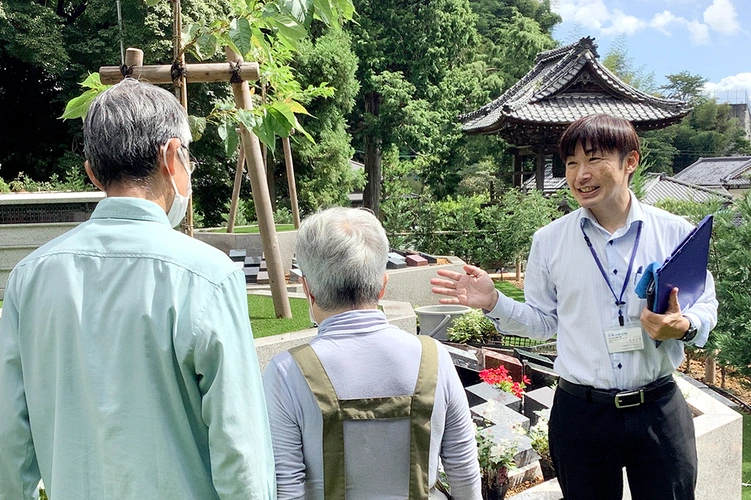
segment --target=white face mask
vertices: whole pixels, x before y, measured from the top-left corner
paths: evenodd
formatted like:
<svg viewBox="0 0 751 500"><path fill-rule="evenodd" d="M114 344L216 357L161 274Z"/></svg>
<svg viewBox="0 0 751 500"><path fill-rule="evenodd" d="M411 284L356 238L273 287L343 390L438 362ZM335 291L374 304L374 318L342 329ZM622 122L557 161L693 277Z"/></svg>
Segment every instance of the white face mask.
<svg viewBox="0 0 751 500"><path fill-rule="evenodd" d="M306 295L307 298L309 303L309 316L311 323L315 326L313 327L318 327L318 324L314 316L312 300L310 296L309 288L308 287L308 292ZM306 289L308 286L306 281L306 283Z"/></svg>
<svg viewBox="0 0 751 500"><path fill-rule="evenodd" d="M172 176L170 178L175 194L170 208L167 214L171 227L177 227L186 215L189 202L189 198L192 192L192 189L189 165L189 158L186 158L187 154L181 146L177 151L181 161L188 175L188 185L187 196L183 196L179 192ZM163 146L163 157L165 165L167 164L167 148Z"/></svg>
<svg viewBox="0 0 751 500"><path fill-rule="evenodd" d="M318 327L318 324L314 316L313 309L313 305L310 296L308 296L309 308L309 316L310 320L314 326L314 327Z"/></svg>

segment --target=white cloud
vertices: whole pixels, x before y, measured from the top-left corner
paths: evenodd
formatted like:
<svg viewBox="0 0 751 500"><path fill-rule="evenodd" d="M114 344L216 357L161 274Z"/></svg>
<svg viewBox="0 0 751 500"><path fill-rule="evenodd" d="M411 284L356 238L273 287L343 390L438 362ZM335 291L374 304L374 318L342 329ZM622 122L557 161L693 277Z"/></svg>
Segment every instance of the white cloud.
<svg viewBox="0 0 751 500"><path fill-rule="evenodd" d="M552 10L561 15L564 21L569 21L577 23L587 28L591 28L608 35L617 35L622 33L631 34L646 26L645 22L618 9L610 10L605 4L603 0L560 0L552 5Z"/></svg>
<svg viewBox="0 0 751 500"><path fill-rule="evenodd" d="M722 79L717 83L709 82L705 84L704 88L705 92L711 93L731 90L744 89L751 90L751 72L745 72L735 75L726 77Z"/></svg>
<svg viewBox="0 0 751 500"><path fill-rule="evenodd" d="M672 12L666 10L661 13L657 13L650 22L649 26L654 28L669 36L671 35L671 32L667 30L667 26L671 24L685 23L686 20L683 18L675 16Z"/></svg>
<svg viewBox="0 0 751 500"><path fill-rule="evenodd" d="M695 20L690 21L686 21L686 26L689 32L691 42L695 45L710 45L710 40L709 29L707 25Z"/></svg>
<svg viewBox="0 0 751 500"><path fill-rule="evenodd" d="M726 35L736 35L740 30L740 26L737 20L737 13L734 6L730 0L713 0L713 3L704 11L703 18L705 23L714 30Z"/></svg>
<svg viewBox="0 0 751 500"><path fill-rule="evenodd" d="M623 33L628 34L632 34L646 26L644 21L633 16L624 14L621 10L614 10L610 20L611 24L609 27L602 29L604 34L619 34Z"/></svg>

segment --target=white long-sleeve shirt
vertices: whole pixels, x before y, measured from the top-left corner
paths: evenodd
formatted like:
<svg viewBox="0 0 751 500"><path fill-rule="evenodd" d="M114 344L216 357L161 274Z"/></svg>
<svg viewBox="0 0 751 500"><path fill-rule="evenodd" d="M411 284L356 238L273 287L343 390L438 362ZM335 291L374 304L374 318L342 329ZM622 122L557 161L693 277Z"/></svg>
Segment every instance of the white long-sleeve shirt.
<svg viewBox="0 0 751 500"><path fill-rule="evenodd" d="M422 347L416 337L388 324L384 314L376 309L347 312L328 318L321 323L318 334L310 343L320 360L340 399L347 399L411 395L414 391ZM322 417L319 407L297 364L287 351L274 357L264 373L264 381L276 466L278 499L298 498L323 499ZM344 422L347 490L347 499L405 499L409 493L409 419L390 420L348 421ZM429 485L433 486L437 478L439 455L450 483L452 494L457 500L481 500L479 468L474 430L465 393L449 354L439 343L439 368L431 426Z"/></svg>
<svg viewBox="0 0 751 500"><path fill-rule="evenodd" d="M623 314L626 320L637 322L647 300L637 298L634 288L641 276L639 271L654 261L662 263L679 243L692 229L691 224L679 217L651 206L640 204L631 192L631 205L626 224L612 234L599 225L589 210L581 208L536 231L525 274L525 303L519 303L500 294L495 308L487 313L500 331L542 340L557 335L556 373L568 381L605 389L635 389L673 372L684 359L684 344L676 339L666 340L658 349L653 340L643 330L644 349L609 355L604 329L618 325L618 310L615 300L584 239L580 225L584 228L617 295L623 287L640 220L643 226L632 270L624 296ZM693 343L702 347L717 320L717 303L712 275L707 271L705 292L695 304L682 312L699 329Z"/></svg>

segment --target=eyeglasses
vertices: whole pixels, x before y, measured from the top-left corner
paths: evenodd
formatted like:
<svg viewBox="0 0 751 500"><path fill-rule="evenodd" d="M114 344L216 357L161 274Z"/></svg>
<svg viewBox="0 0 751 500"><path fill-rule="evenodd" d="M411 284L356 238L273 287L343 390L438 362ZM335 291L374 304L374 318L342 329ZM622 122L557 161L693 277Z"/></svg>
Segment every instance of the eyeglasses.
<svg viewBox="0 0 751 500"><path fill-rule="evenodd" d="M180 149L185 151L184 156L181 154L181 158L186 166L188 173L191 174L195 171L198 165L198 162L193 155L191 155L187 145L181 144Z"/></svg>

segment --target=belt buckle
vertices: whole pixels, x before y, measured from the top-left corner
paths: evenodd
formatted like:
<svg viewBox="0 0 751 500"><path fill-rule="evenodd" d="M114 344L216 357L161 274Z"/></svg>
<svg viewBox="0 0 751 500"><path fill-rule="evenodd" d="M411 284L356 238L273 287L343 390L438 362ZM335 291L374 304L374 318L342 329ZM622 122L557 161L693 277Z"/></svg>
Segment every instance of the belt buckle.
<svg viewBox="0 0 751 500"><path fill-rule="evenodd" d="M616 394L614 400L616 408L620 409L624 408L635 407L640 405L644 403L644 389L636 389L638 390L620 392Z"/></svg>

